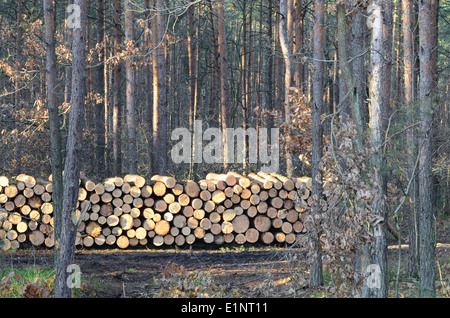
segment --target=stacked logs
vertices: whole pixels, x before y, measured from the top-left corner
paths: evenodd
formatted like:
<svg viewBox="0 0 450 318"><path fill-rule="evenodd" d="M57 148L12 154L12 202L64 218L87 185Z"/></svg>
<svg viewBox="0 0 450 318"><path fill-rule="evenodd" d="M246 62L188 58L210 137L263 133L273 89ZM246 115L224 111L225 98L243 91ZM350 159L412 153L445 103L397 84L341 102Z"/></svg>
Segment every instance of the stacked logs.
<svg viewBox="0 0 450 318"><path fill-rule="evenodd" d="M148 182L141 176L137 175L109 178L99 183L82 176L80 182L77 211L72 217L75 224L79 224L77 231L76 244L87 247L96 246L116 246L123 249L132 246L153 244L154 246L171 245L181 246L199 241L209 244L235 243L239 244L260 242L265 244L280 243L293 244L299 236L307 231L307 227L304 223L309 213L311 178L289 178L276 174L268 174L263 172L253 173L244 176L235 172L224 174L209 173L205 179L197 182L191 180L177 181L174 177L154 175ZM0 177L0 249L19 248L20 244L28 242L35 246L54 247L53 229L54 221L53 214L51 177L47 180L36 179L31 176L19 175L11 185L6 177Z"/></svg>

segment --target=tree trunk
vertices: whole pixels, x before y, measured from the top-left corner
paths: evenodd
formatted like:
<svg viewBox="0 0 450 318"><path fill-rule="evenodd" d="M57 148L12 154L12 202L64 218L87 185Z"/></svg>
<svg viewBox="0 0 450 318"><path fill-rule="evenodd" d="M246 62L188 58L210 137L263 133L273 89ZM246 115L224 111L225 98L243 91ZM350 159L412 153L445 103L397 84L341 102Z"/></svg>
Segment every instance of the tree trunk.
<svg viewBox="0 0 450 318"><path fill-rule="evenodd" d="M268 0L268 11L267 26L268 30L267 37L269 42L267 55L268 55L267 60L267 68L266 91L267 93L266 98L267 98L266 105L266 110L270 112L273 110L273 58L274 52L273 45L273 35L272 14L273 6L272 0ZM273 128L273 116L267 116L267 122L266 124L268 131L271 131L271 128Z"/></svg>
<svg viewBox="0 0 450 318"><path fill-rule="evenodd" d="M291 56L292 58L291 49L289 43L287 22L288 16L288 7L292 7L292 0L280 0L279 35L280 33L280 43L283 54L285 65L284 90L284 115L285 123L289 125L291 119L290 108L290 99L289 99L292 75ZM288 177L292 177L293 169L293 157L289 149L286 149L286 174ZM289 145L290 140L290 136L286 136L286 141Z"/></svg>
<svg viewBox="0 0 450 318"><path fill-rule="evenodd" d="M217 20L218 28L219 63L220 84L221 100L221 121L223 145L223 167L228 169L228 163L233 159L229 157L228 144L228 140L226 133L229 123L229 94L228 71L228 62L226 36L224 4L224 0L217 0L217 12L218 16Z"/></svg>
<svg viewBox="0 0 450 318"><path fill-rule="evenodd" d="M421 121L419 137L419 190L420 206L419 210L420 244L420 266L419 270L420 282L419 289L421 297L435 297L435 280L434 275L435 249L434 226L434 218L432 198L432 173L431 150L433 98L433 78L432 69L433 31L429 25L432 18L432 0L424 0L419 2L419 44L420 78L419 90L420 98L420 117Z"/></svg>
<svg viewBox="0 0 450 318"><path fill-rule="evenodd" d="M152 37L154 50L153 51L153 112L153 152L154 174L165 175L167 168L167 115L166 70L166 66L164 49L165 45L164 41L165 29L165 20L163 12L164 6L164 0L156 0L155 3L156 16L152 20Z"/></svg>
<svg viewBox="0 0 450 318"><path fill-rule="evenodd" d="M71 91L70 93L71 85L71 66L67 64L64 68L65 75L64 92L64 102L66 103L70 103L70 99ZM65 35L64 34L65 40L65 49L69 52L71 51L73 32L72 28L68 26L67 25L68 18L69 12L66 12L66 16ZM69 5L74 1L69 0L64 4Z"/></svg>
<svg viewBox="0 0 450 318"><path fill-rule="evenodd" d="M357 127L358 135L355 141L357 147L361 149L363 144L364 128L361 113L357 99L355 79L352 74L348 60L347 47L347 32L346 30L347 26L345 5L342 2L337 5L337 26L338 46L339 64L347 91L350 91L350 101L352 118Z"/></svg>
<svg viewBox="0 0 450 318"><path fill-rule="evenodd" d="M67 140L67 152L64 170L64 181L62 219L62 224L60 241L55 242L57 253L59 253L58 262L56 266L55 297L67 298L71 297L71 287L68 283L69 273L69 265L73 264L76 231L76 227L72 220L75 213L79 191L80 163L80 158L82 150L82 144L83 122L85 105L86 87L86 56L85 52L86 42L86 33L87 5L86 0L75 0L74 4L79 6L80 10L80 28L74 28L72 67L72 96L71 109L69 117L69 126Z"/></svg>
<svg viewBox="0 0 450 318"><path fill-rule="evenodd" d="M383 81L383 58L382 54L383 46L383 20L381 0L374 0L371 4L368 9L370 16L372 41L371 70L371 77L369 85L370 99L369 122L371 134L370 135L371 146L376 149L376 153L372 154L372 166L377 169L376 177L378 184L378 200L373 202L373 208L375 213L386 220L386 211L383 187L384 180L382 171L383 159L382 147L383 137ZM372 262L380 267L381 273L380 279L381 287L371 289L371 296L379 298L384 298L388 296L387 258L386 253L387 246L386 241L386 231L385 220L375 225L374 232L374 242L372 246Z"/></svg>
<svg viewBox="0 0 450 318"><path fill-rule="evenodd" d="M312 141L312 162L311 166L312 172L312 203L311 214L321 213L320 202L322 198L322 174L319 167L322 156L322 151L323 129L321 121L321 116L323 112L323 72L324 48L324 17L325 13L324 0L316 0L314 5L315 9L315 20L313 32L313 56L314 60L313 65L313 98ZM313 230L312 235L312 240L314 255L314 262L310 270L310 287L320 286L323 282L322 263L322 251L319 239L319 233Z"/></svg>
<svg viewBox="0 0 450 318"><path fill-rule="evenodd" d="M113 137L113 168L112 170L115 175L120 175L121 173L122 160L121 123L122 109L120 97L121 77L121 63L120 60L113 63L112 79L113 83L112 83L113 121L112 127ZM118 57L121 50L122 33L121 28L121 0L114 0L113 17L113 53L115 57Z"/></svg>
<svg viewBox="0 0 450 318"><path fill-rule="evenodd" d="M106 148L105 139L105 80L105 62L104 64L105 57L104 50L102 50L99 55L96 63L100 64L96 68L96 84L95 82L96 92L98 95L96 99L95 110L96 143L96 171L98 175L102 179L106 177L105 172L105 146ZM97 31L96 36L98 45L107 45L104 43L104 25L105 5L104 0L97 0Z"/></svg>
<svg viewBox="0 0 450 318"><path fill-rule="evenodd" d="M382 74L383 72L383 104L382 111L383 130L386 130L388 121L391 113L391 104L392 100L391 96L392 88L392 72L393 56L392 52L393 42L393 10L394 2L387 1L383 6L383 18L383 52L384 60Z"/></svg>
<svg viewBox="0 0 450 318"><path fill-rule="evenodd" d="M406 125L409 126L414 123L413 101L415 100L413 84L414 70L414 42L413 19L413 5L411 0L402 0L402 11L403 47L404 81L404 89L405 103L407 107ZM417 181L413 179L410 191L410 196L414 205L406 207L409 218L409 238L408 261L408 272L411 277L417 276L418 272L418 217L417 213L418 209L417 195ZM415 128L411 128L406 131L406 135L408 174L409 178L416 179L416 175L413 175L415 162L415 156L417 155L416 146L416 142L414 136Z"/></svg>
<svg viewBox="0 0 450 318"><path fill-rule="evenodd" d="M134 58L130 55L126 60L126 105L128 141L127 157L128 167L128 173L133 174L137 173L137 154L136 135L135 112L135 73ZM126 46L134 47L134 8L131 0L127 0L124 2L125 18L125 38Z"/></svg>
<svg viewBox="0 0 450 318"><path fill-rule="evenodd" d="M352 67L356 80L356 89L357 103L360 110L361 118L364 132L367 128L368 118L368 109L366 105L367 95L367 78L365 66L364 67L365 57L364 51L366 48L364 38L366 29L365 24L366 20L364 16L363 12L358 12L354 18L354 22L351 27L352 29L351 44L353 60Z"/></svg>
<svg viewBox="0 0 450 318"><path fill-rule="evenodd" d="M22 23L23 7L23 0L17 0L16 3L16 33L15 50L15 63L20 70L22 68L23 58L22 50L23 36ZM23 140L17 134L15 145L16 175L21 173L22 167L22 146ZM20 111L23 109L21 102L22 92L22 84L19 78L13 79L14 91L14 104L17 110ZM18 130L20 128L17 126Z"/></svg>
<svg viewBox="0 0 450 318"><path fill-rule="evenodd" d="M303 8L303 0L294 0L294 9L296 13L295 36L295 43L294 47L295 57L294 73L295 85L300 89L301 93L305 93L304 86L304 64L301 55L303 54L304 46L304 18L307 11L306 8Z"/></svg>
<svg viewBox="0 0 450 318"><path fill-rule="evenodd" d="M60 236L62 223L63 181L62 170L63 172L62 139L60 129L61 127L56 98L56 63L55 47L56 11L56 5L54 0L45 0L43 4L44 8L45 34L45 41L47 45L46 52L46 71L47 93L47 102L49 114L51 153L51 162L53 181L53 190L52 197L55 220L54 228L55 235L55 239L60 240ZM55 248L55 264L59 264L57 257L59 254Z"/></svg>
<svg viewBox="0 0 450 318"><path fill-rule="evenodd" d="M192 134L192 146L191 153L192 155L190 165L190 176L195 175L195 160L196 146L200 146L195 144L195 134L194 123L197 117L198 95L198 81L199 45L198 41L194 46L194 39L198 39L200 25L200 21L197 22L197 27L194 31L195 13L195 6L190 6L188 10L188 48L189 70L189 91L190 97L189 120L189 129ZM200 17L200 13L199 11L198 20ZM198 9L200 10L200 5Z"/></svg>
<svg viewBox="0 0 450 318"><path fill-rule="evenodd" d="M145 124L148 142L148 162L147 164L150 168L150 172L153 165L152 161L153 159L152 152L153 154L152 148L153 142L152 138L153 126L153 93L152 84L153 76L152 72L151 55L150 57L146 57L145 70L145 112ZM151 36L151 19L153 15L150 10L150 0L145 0L145 27L144 32L145 51L146 53L150 52L150 48L152 43Z"/></svg>

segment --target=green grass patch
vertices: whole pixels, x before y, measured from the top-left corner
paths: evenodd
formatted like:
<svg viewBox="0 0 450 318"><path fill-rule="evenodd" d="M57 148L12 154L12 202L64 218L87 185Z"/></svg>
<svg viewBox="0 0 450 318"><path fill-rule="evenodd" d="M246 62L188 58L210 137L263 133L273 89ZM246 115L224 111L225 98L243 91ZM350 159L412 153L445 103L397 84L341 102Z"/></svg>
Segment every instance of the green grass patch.
<svg viewBox="0 0 450 318"><path fill-rule="evenodd" d="M43 268L43 269L33 266L33 267L21 269L5 268L0 269L0 297L5 298L21 298L44 297L51 297L53 293L55 273L53 269Z"/></svg>

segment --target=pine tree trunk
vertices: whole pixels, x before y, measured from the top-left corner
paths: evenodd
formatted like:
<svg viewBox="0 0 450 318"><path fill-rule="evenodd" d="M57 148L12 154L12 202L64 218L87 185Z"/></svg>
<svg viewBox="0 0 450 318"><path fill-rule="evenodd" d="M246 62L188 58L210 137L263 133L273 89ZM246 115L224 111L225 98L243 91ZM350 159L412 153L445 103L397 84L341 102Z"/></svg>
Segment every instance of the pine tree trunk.
<svg viewBox="0 0 450 318"><path fill-rule="evenodd" d="M192 136L192 146L191 153L192 153L190 165L190 176L195 175L195 144L194 122L195 122L197 114L198 94L198 57L199 59L198 52L199 46L198 41L194 46L194 39L198 39L198 34L200 23L200 21L197 22L198 25L196 29L194 29L195 14L195 6L190 6L188 10L188 22L187 26L188 40L188 48L189 70L189 91L190 97L189 120L189 128L191 132Z"/></svg>
<svg viewBox="0 0 450 318"><path fill-rule="evenodd" d="M432 19L432 5L431 0L424 0L419 2L419 49L420 71L420 84L419 88L420 100L420 117L421 121L419 137L419 196L420 200L419 219L420 244L419 248L420 254L419 268L420 284L419 286L420 296L427 298L436 296L434 275L435 249L434 224L434 212L432 200L432 170L431 153L433 88L432 57L433 44L432 37L433 30L430 28L429 24Z"/></svg>
<svg viewBox="0 0 450 318"><path fill-rule="evenodd" d="M227 169L229 161L233 158L229 158L228 143L226 132L229 124L229 94L228 71L228 58L227 54L226 31L225 25L224 0L217 0L217 13L218 35L219 57L220 78L221 110L221 121L223 145L223 167Z"/></svg>
<svg viewBox="0 0 450 318"><path fill-rule="evenodd" d="M312 170L312 201L311 212L313 215L322 211L320 204L322 197L322 174L319 165L322 157L323 129L321 121L321 116L323 112L323 69L324 51L324 17L325 13L324 0L316 0L314 4L315 12L315 20L313 32L313 56L314 60L313 65L313 112L312 127L312 162L311 166ZM319 235L313 228L312 235L312 240L314 252L314 262L310 270L310 287L320 286L323 282L322 263L322 252L321 245L319 241Z"/></svg>
<svg viewBox="0 0 450 318"><path fill-rule="evenodd" d="M352 118L357 127L358 135L355 141L356 146L361 149L363 144L364 128L361 113L357 99L355 79L350 68L347 49L347 22L345 6L342 2L337 5L337 27L338 45L339 65L347 91L350 91L350 103Z"/></svg>
<svg viewBox="0 0 450 318"><path fill-rule="evenodd" d="M45 41L47 45L46 52L46 71L47 93L47 102L49 114L50 133L51 153L51 163L53 180L52 197L52 201L55 219L54 227L55 235L55 239L60 239L62 219L63 183L62 170L63 172L62 139L60 129L61 127L56 98L56 63L55 46L56 12L56 5L54 0L45 0L43 4L44 8L45 36ZM59 263L56 257L58 254L55 249L55 264Z"/></svg>
<svg viewBox="0 0 450 318"><path fill-rule="evenodd" d="M365 57L364 50L366 49L364 41L366 20L364 16L363 12L358 12L354 18L354 22L351 27L352 34L351 39L351 46L353 59L352 68L356 80L355 85L356 85L357 103L360 110L362 124L364 132L367 128L368 118L368 109L366 105L367 95L366 91L367 83L367 78L365 66L364 67Z"/></svg>
<svg viewBox="0 0 450 318"><path fill-rule="evenodd" d="M133 174L137 173L137 154L136 135L135 112L135 68L133 64L134 58L131 56L126 58L126 111L128 139L127 159L128 165L127 167L128 173ZM125 41L127 46L134 47L134 8L131 0L126 0L124 4L125 16Z"/></svg>
<svg viewBox="0 0 450 318"><path fill-rule="evenodd" d="M95 83L96 93L100 96L96 99L95 110L96 143L96 170L99 177L104 178L106 177L105 172L105 146L106 148L105 139L105 98L104 94L105 90L105 63L104 65L105 56L101 50L100 56L96 62L100 65L96 67ZM104 0L97 0L97 31L96 35L98 44L102 44L107 45L104 43L104 23L105 5Z"/></svg>
<svg viewBox="0 0 450 318"><path fill-rule="evenodd" d="M121 174L122 159L121 122L122 110L120 89L121 85L121 61L113 63L112 77L112 88L113 118L112 122L113 142L113 172L116 176ZM121 50L122 35L121 26L121 0L114 0L113 17L113 54L117 58Z"/></svg>
<svg viewBox="0 0 450 318"><path fill-rule="evenodd" d="M70 103L70 99L71 91L70 93L71 85L71 66L67 64L64 68L65 75L64 88L64 102L66 103ZM67 26L67 23L69 12L66 12L66 21L64 38L65 42L65 49L70 52L71 50L73 33L73 29ZM74 1L69 0L64 4L69 5Z"/></svg>
<svg viewBox="0 0 450 318"><path fill-rule="evenodd" d="M273 60L273 29L272 20L273 2L272 0L268 0L268 11L267 26L268 30L267 37L268 42L269 42L267 55L268 55L267 67L266 90L267 94L266 96L267 100L266 105L267 103L266 110L270 112L273 110ZM271 128L273 128L273 116L267 116L267 122L266 124L268 131L271 131Z"/></svg>
<svg viewBox="0 0 450 318"><path fill-rule="evenodd" d="M414 47L413 16L413 6L411 0L402 0L402 10L403 48L404 76L404 101L408 109L406 119L406 125L410 127L414 122L413 100L415 99L413 86L414 68ZM414 205L406 207L409 218L409 238L408 261L408 272L410 276L415 277L418 273L418 217L417 213L418 209L417 198L416 194L417 190L417 182L413 179L410 191L410 196ZM413 175L414 169L416 152L416 143L414 137L415 128L411 128L406 131L406 141L408 157L407 159L408 169L408 174L409 178L417 178Z"/></svg>
<svg viewBox="0 0 450 318"><path fill-rule="evenodd" d="M392 52L393 42L393 9L394 3L387 1L383 6L383 47L383 52L384 59L383 68L382 73L383 71L383 113L382 117L384 130L386 129L387 125L391 112L391 105L392 99L391 95L392 89L392 72L393 56Z"/></svg>
<svg viewBox="0 0 450 318"><path fill-rule="evenodd" d="M153 93L152 82L153 78L151 60L151 54L150 57L147 57L145 62L145 124L148 142L148 165L151 169L153 165L152 160L153 160L152 149L153 142L152 138L153 126ZM144 40L146 49L146 53L150 52L152 43L151 36L151 22L152 14L150 8L150 0L145 0L145 17L146 15L144 34Z"/></svg>
<svg viewBox="0 0 450 318"><path fill-rule="evenodd" d="M280 0L280 12L279 23L280 43L283 54L285 65L284 90L284 115L285 123L289 125L291 118L290 105L290 101L289 99L292 75L291 72L292 72L291 59L292 58L291 49L289 44L288 31L287 21L288 17L288 7L292 7L291 0ZM286 174L288 177L292 177L293 169L293 163L292 156L287 149L286 158ZM290 137L286 135L286 142L289 143Z"/></svg>
<svg viewBox="0 0 450 318"><path fill-rule="evenodd" d="M241 61L241 96L242 118L242 128L244 132L244 136L247 127L248 115L247 109L248 105L248 84L249 78L247 72L247 60L248 62L247 53L247 21L246 2L244 1L242 5L243 6L242 19L242 30ZM244 138L243 143L243 166L245 172L247 168L247 160L246 160L248 144L246 138Z"/></svg>
<svg viewBox="0 0 450 318"><path fill-rule="evenodd" d="M55 297L66 298L71 297L72 292L67 282L69 275L69 265L73 264L76 230L75 225L72 220L73 215L76 209L79 190L80 164L80 158L82 150L82 139L86 89L86 54L85 50L86 44L86 33L87 5L86 0L75 0L74 4L79 6L80 10L80 28L74 28L72 67L72 96L71 109L69 117L69 126L67 139L66 158L64 170L64 180L62 222L60 241L55 242L57 254L59 252L58 262L56 266Z"/></svg>
<svg viewBox="0 0 450 318"><path fill-rule="evenodd" d="M153 53L153 101L154 105L153 110L153 162L155 168L153 172L160 175L166 175L167 165L167 114L166 65L164 49L165 45L164 39L165 31L165 18L163 13L164 7L164 0L155 0L155 10L158 11L156 16L152 20L152 39L154 48Z"/></svg>
<svg viewBox="0 0 450 318"><path fill-rule="evenodd" d="M303 0L294 0L294 9L296 14L295 33L295 41L294 50L295 54L294 75L295 85L300 89L301 93L304 93L304 64L302 60L301 55L303 50L304 42L304 18L307 11L306 8L303 8Z"/></svg>
<svg viewBox="0 0 450 318"><path fill-rule="evenodd" d="M369 121L370 129L370 138L371 146L377 151L372 156L372 166L377 169L376 177L378 184L378 200L373 202L373 208L375 213L386 220L386 210L384 198L383 186L384 180L382 171L383 159L382 147L383 137L383 79L383 58L382 54L383 50L383 20L381 0L374 0L368 10L370 15L372 40L371 71L371 77L369 85L370 101ZM387 258L386 253L387 246L386 241L386 228L385 223L383 220L374 227L374 242L372 246L372 262L380 267L380 279L381 287L371 289L371 296L378 298L384 298L388 296Z"/></svg>

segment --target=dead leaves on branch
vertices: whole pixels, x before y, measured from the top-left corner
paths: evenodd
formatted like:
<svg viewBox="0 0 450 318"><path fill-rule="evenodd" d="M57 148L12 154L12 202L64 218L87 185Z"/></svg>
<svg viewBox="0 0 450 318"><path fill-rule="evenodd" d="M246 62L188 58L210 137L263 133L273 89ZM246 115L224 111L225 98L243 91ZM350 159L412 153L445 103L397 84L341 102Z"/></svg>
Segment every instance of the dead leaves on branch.
<svg viewBox="0 0 450 318"><path fill-rule="evenodd" d="M323 248L323 263L330 272L333 282L328 290L329 296L357 296L361 295L365 273L354 266L357 262L360 253L364 246L369 246L374 236L373 230L375 225L384 220L374 212L374 205L379 199L376 189L380 187L377 177L377 167L373 167L369 164L371 156L375 149L367 148L360 150L353 146L353 141L357 135L355 124L350 120L341 124L339 128L333 131L329 142L325 143L323 159L320 166L324 176L323 195L328 208L326 212L310 215L307 220L308 224L316 229L317 237ZM313 240L311 240L311 251L309 257L313 259Z"/></svg>
<svg viewBox="0 0 450 318"><path fill-rule="evenodd" d="M306 95L300 92L299 88L291 87L291 91L289 96L290 112L290 117L288 122L285 118L280 110L269 110L258 107L253 111L262 119L266 120L269 118L273 118L274 126L279 128L281 132L280 137L280 146L284 149L283 153L287 153L293 155L298 155L300 160L306 165L310 165L312 141L312 106Z"/></svg>

